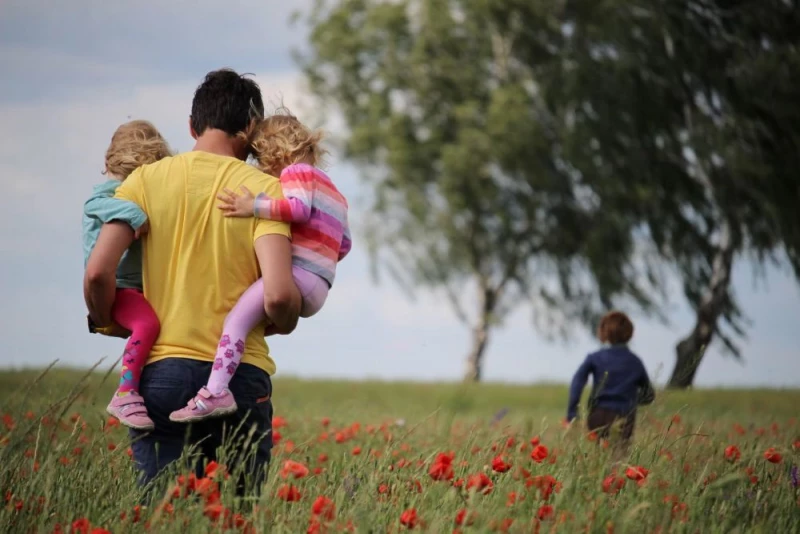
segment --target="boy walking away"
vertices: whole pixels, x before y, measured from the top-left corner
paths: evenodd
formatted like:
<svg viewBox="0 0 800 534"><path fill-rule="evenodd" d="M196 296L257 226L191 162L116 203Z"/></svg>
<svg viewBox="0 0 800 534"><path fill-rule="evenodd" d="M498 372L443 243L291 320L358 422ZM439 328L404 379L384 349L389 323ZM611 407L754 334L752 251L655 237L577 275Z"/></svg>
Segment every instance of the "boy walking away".
<svg viewBox="0 0 800 534"><path fill-rule="evenodd" d="M589 355L577 370L571 383L567 417L570 422L577 417L577 410L581 395L590 374L592 375L592 390L589 400L588 430L597 432L600 438L608 438L611 426L618 421L622 422L621 433L622 445L626 446L630 440L634 430L637 405L651 404L656 396L646 370L640 358L630 351L627 344L632 337L634 329L633 323L626 314L618 311L611 311L602 318L597 332L599 340L606 346L602 349Z"/></svg>

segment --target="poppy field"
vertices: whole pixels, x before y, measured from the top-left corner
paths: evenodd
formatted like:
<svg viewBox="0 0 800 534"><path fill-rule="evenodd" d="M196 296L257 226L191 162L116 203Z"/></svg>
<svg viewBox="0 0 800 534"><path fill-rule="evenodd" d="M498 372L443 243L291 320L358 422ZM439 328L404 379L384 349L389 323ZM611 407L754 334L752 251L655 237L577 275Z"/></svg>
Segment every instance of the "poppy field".
<svg viewBox="0 0 800 534"><path fill-rule="evenodd" d="M0 514L1 532L121 533L128 532L204 532L295 533L353 532L668 533L796 532L800 521L800 423L800 391L703 390L682 392L659 392L655 403L639 412L633 443L627 452L587 432L580 423L567 427L563 422L567 391L564 386L527 386L303 381L277 376L274 381L274 447L269 479L258 499L236 499L221 451L219 463L208 465L202 478L175 470L164 475L159 496L144 507L130 455L127 432L103 412L113 390L114 376L55 369L46 372L7 372L0 374L0 487L4 499Z"/></svg>

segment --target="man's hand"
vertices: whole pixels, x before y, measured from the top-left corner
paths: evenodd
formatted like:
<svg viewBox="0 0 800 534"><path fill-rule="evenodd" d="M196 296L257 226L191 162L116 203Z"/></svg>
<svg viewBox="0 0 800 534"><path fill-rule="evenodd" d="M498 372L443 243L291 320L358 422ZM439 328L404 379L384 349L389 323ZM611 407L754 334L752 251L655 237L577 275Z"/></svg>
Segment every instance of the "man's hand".
<svg viewBox="0 0 800 534"><path fill-rule="evenodd" d="M271 323L266 326L264 333L264 337L267 337L279 334L277 327L272 323Z"/></svg>
<svg viewBox="0 0 800 534"><path fill-rule="evenodd" d="M130 331L113 321L109 326L102 327L98 327L94 326L92 330L94 334L95 333L111 337L116 337L126 339L130 337L131 333ZM90 317L90 324L92 322Z"/></svg>
<svg viewBox="0 0 800 534"><path fill-rule="evenodd" d="M222 203L218 205L218 208L223 211L225 217L239 217L241 218L254 216L254 206L255 198L248 188L244 186L240 186L241 196L237 196L234 192L226 187L217 197Z"/></svg>
<svg viewBox="0 0 800 534"><path fill-rule="evenodd" d="M134 239L137 240L139 239L148 233L149 233L150 227L149 221L146 221L145 223L141 225L138 229L135 230L134 235Z"/></svg>

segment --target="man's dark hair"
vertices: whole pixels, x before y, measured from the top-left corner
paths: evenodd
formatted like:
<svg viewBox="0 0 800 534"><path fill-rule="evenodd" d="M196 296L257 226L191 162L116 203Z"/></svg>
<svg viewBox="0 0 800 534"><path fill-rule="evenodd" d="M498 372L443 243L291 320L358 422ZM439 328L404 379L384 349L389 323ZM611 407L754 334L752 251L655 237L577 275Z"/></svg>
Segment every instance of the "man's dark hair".
<svg viewBox="0 0 800 534"><path fill-rule="evenodd" d="M264 114L264 107L259 86L255 81L237 73L231 69L221 69L208 73L203 81L196 90L193 100L191 114L191 125L197 135L202 135L207 128L219 129L230 135L234 135L245 130L252 120L262 118Z"/></svg>

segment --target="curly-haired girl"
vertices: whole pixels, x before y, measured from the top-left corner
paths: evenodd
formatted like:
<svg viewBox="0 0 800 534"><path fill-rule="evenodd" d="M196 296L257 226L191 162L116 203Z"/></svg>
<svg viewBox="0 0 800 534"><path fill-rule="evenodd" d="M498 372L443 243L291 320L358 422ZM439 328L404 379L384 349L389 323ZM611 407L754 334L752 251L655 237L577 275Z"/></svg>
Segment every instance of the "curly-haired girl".
<svg viewBox="0 0 800 534"><path fill-rule="evenodd" d="M137 239L123 255L117 269L117 289L112 310L113 322L131 332L122 357L122 368L119 386L107 408L108 412L126 426L140 430L151 430L154 426L147 412L143 399L138 392L140 376L146 360L160 331L160 323L154 311L143 295L141 256L141 244ZM84 204L83 228L84 257L87 261L97 241L103 224L114 221L124 221L134 229L136 238L147 232L147 217L136 204L113 198L115 191L134 170L143 165L153 163L171 155L169 146L155 127L148 121L136 120L120 125L113 135L105 156L105 174L109 179L94 187L92 195ZM103 333L111 327L97 328L90 321L89 330L93 333Z"/></svg>
<svg viewBox="0 0 800 534"><path fill-rule="evenodd" d="M258 166L264 172L279 177L285 199L269 198L263 193L256 197L244 187L240 196L227 189L218 197L222 203L220 207L228 217L256 217L291 223L293 258L293 277L302 297L301 317L311 317L321 309L333 284L337 265L351 250L351 238L347 219L348 203L329 177L319 168L324 152L320 147L321 133L309 130L295 117L288 113L279 113L256 123L246 135ZM241 359L247 334L264 318L263 283L260 279L244 293L226 318L209 381L185 407L172 413L170 419L177 422L192 422L236 412L237 405L228 387Z"/></svg>

